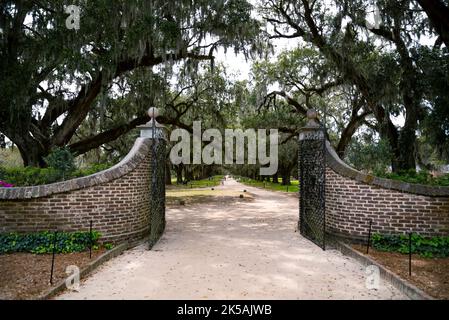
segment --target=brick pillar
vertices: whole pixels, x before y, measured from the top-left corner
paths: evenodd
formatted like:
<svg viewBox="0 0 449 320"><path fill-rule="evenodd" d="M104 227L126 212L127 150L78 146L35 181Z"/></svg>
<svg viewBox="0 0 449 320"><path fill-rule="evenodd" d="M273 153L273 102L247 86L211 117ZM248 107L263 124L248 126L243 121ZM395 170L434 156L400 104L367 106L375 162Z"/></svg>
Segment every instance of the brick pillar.
<svg viewBox="0 0 449 320"><path fill-rule="evenodd" d="M325 133L324 128L317 122L317 112L310 109L307 113L308 124L300 130L299 139L299 162L298 166L299 172L300 190L299 199L300 203L298 228L301 234L325 250L325 171L326 167L325 160Z"/></svg>
<svg viewBox="0 0 449 320"><path fill-rule="evenodd" d="M165 171L166 167L165 163L166 159L166 154L167 142L165 128L155 120L159 114L157 108L151 108L148 112L151 119L146 125L138 127L141 129L141 137L148 138L152 141L150 150L151 156L151 177L149 189L150 195L150 218L149 241L149 250L155 245L162 235L164 231L166 222L165 217Z"/></svg>

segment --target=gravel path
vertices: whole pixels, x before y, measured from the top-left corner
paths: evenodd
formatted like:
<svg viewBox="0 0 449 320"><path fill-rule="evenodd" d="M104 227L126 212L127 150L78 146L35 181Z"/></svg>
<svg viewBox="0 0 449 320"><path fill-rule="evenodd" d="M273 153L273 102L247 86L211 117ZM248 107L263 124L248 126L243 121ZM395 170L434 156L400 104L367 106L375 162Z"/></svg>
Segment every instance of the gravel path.
<svg viewBox="0 0 449 320"><path fill-rule="evenodd" d="M243 186L231 179L215 190L248 190L254 197L254 201L219 201L211 203L172 207L167 209L167 228L165 234L151 252L143 245L135 248L101 266L95 273L82 283L79 292L66 292L57 298L61 299L405 299L404 295L382 280L378 290L369 290L365 287L366 271L358 262L333 250L323 251L314 244L300 236L296 229L298 214L298 202L295 195L269 191Z"/></svg>

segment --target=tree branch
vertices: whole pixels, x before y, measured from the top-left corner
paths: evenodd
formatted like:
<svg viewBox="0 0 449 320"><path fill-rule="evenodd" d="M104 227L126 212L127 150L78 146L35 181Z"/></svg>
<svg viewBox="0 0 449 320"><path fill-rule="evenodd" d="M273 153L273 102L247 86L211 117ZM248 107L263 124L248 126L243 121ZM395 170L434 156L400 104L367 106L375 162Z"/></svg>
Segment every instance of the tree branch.
<svg viewBox="0 0 449 320"><path fill-rule="evenodd" d="M435 29L436 33L440 36L442 40L445 44L448 49L449 47L449 7L441 0L417 0L417 1L426 13L432 25Z"/></svg>
<svg viewBox="0 0 449 320"><path fill-rule="evenodd" d="M179 60L187 58L199 60L210 60L214 57L210 55L201 55L180 49L177 53L169 54L165 56L159 56L155 57L151 51L141 59L130 58L123 60L117 64L116 70L111 79L104 79L103 73L101 71L89 86L83 86L76 98L69 102L68 114L61 125L55 132L52 141L53 145L61 146L67 144L73 136L75 132L87 115L91 107L92 103L101 91L103 80L109 81L127 72L137 68L147 66L147 67L156 65L168 60L173 61Z"/></svg>
<svg viewBox="0 0 449 320"><path fill-rule="evenodd" d="M302 105L296 101L296 100L289 96L286 92L282 91L273 91L266 96L262 105L272 98L277 95L283 97L289 105L293 106L299 114L306 115L307 113L307 108Z"/></svg>

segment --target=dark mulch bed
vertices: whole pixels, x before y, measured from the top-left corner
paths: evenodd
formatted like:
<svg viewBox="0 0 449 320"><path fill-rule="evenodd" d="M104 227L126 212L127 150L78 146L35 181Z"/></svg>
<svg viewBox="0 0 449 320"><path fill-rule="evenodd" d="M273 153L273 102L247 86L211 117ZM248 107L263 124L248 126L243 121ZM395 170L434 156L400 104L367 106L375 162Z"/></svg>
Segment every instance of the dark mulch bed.
<svg viewBox="0 0 449 320"><path fill-rule="evenodd" d="M440 299L449 299L449 258L423 258L418 255L412 255L412 277L409 276L409 260L408 255L399 253L381 252L374 249L370 248L368 256L369 256L385 267L399 276L413 284L431 296ZM354 245L353 248L366 255L366 247L358 245Z"/></svg>
<svg viewBox="0 0 449 320"><path fill-rule="evenodd" d="M35 299L51 287L50 282L50 275L52 255L50 254L39 255L27 253L16 253L12 254L0 255L0 299ZM81 270L96 258L105 252L105 249L92 251L92 259L89 258L89 252L74 253L68 254L57 254L55 260L55 267L53 277L53 284L55 285L60 281L69 277L65 272L67 266L72 265L78 266Z"/></svg>

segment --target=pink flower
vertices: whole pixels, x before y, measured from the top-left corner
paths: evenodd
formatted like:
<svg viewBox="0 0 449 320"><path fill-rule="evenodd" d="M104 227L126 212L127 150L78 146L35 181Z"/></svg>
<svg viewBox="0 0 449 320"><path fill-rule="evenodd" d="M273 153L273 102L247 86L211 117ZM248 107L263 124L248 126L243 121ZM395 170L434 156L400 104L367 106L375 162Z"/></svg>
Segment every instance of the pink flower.
<svg viewBox="0 0 449 320"><path fill-rule="evenodd" d="M11 188L15 186L12 184L10 184L4 181L0 180L0 187Z"/></svg>

